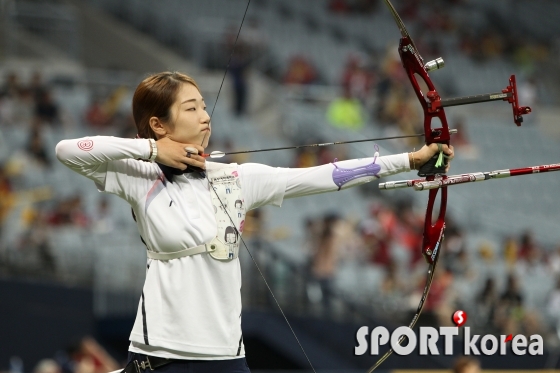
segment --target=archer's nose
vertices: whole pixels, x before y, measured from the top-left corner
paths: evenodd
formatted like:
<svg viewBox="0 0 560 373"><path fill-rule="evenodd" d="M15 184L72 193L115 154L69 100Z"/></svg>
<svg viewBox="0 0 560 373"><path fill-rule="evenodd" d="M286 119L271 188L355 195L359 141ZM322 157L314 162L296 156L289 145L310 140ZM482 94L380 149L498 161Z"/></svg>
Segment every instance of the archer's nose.
<svg viewBox="0 0 560 373"><path fill-rule="evenodd" d="M206 111L205 110L201 117L201 123L203 123L208 124L210 121L210 117Z"/></svg>

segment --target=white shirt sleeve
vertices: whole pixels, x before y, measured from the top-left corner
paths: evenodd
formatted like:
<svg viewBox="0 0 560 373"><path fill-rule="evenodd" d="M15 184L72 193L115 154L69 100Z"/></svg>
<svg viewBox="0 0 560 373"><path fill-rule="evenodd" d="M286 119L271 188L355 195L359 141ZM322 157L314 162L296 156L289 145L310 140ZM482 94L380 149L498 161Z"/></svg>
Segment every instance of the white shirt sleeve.
<svg viewBox="0 0 560 373"><path fill-rule="evenodd" d="M246 164L240 165L240 173L245 201L250 209L270 204L280 207L284 198L294 198L309 195L334 191L347 188L369 182L377 178L387 176L401 172L410 171L408 153L393 155L374 158L367 158L342 161L309 168L276 168L259 164ZM354 170L370 166L375 163L379 168L375 173L369 172L355 172L355 177L350 180L339 185L334 180L334 169Z"/></svg>
<svg viewBox="0 0 560 373"><path fill-rule="evenodd" d="M152 163L140 161L149 157L151 149L149 139L126 139L109 136L94 136L76 139L64 140L58 143L56 147L56 155L60 162L74 171L94 181L97 187L101 191L115 194L130 202L136 199L149 185L154 176L154 168Z"/></svg>

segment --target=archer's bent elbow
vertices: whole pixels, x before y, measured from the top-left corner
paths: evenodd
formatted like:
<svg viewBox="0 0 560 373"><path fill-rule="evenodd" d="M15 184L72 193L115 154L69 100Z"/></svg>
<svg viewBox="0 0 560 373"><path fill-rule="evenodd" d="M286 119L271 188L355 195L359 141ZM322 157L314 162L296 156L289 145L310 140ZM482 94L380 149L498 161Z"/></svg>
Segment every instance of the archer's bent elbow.
<svg viewBox="0 0 560 373"><path fill-rule="evenodd" d="M62 140L56 145L55 150L56 156L59 161L64 164L65 164L69 157L68 156L68 145L69 140Z"/></svg>
<svg viewBox="0 0 560 373"><path fill-rule="evenodd" d="M77 158L76 149L76 145L75 140L62 140L56 145L55 150L56 156L59 161L66 166L71 168L76 165L80 164L80 160Z"/></svg>

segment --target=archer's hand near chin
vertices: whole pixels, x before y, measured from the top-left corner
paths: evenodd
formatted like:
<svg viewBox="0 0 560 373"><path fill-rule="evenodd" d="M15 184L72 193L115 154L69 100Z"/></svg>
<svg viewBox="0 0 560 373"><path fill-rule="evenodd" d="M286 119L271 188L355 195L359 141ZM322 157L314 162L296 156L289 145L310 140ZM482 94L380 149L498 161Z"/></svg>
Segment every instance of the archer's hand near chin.
<svg viewBox="0 0 560 373"><path fill-rule="evenodd" d="M438 144L434 143L429 145L425 145L419 150L413 153L409 153L409 158L414 157L414 159L410 159L410 167L417 170L423 165L431 159L434 155L439 153ZM450 162L454 156L454 150L453 146L449 145L442 144L442 150L444 154L447 158L447 164L446 171L447 173L450 167Z"/></svg>
<svg viewBox="0 0 560 373"><path fill-rule="evenodd" d="M156 162L175 168L182 170L186 170L188 166L194 166L205 170L205 159L197 154L203 154L204 149L202 146L195 144L180 143L164 137L156 141L158 152L156 159ZM190 157L185 149L185 148L191 148L196 149L199 153L190 153Z"/></svg>

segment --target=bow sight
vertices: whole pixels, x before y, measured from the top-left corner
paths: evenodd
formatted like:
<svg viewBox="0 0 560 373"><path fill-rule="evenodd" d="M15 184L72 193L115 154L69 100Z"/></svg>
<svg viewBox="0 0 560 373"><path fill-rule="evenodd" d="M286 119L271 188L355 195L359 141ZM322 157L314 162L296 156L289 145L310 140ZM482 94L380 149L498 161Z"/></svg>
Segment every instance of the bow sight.
<svg viewBox="0 0 560 373"><path fill-rule="evenodd" d="M515 75L511 75L509 79L509 85L500 92L482 94L471 96L467 96L448 99L441 99L436 91L429 91L426 96L429 102L429 110L432 112L436 112L439 108L486 102L501 100L509 102L512 106L514 121L517 126L521 126L523 119L522 115L528 114L532 111L530 107L526 106L520 107L518 103L518 96ZM441 66L433 67L429 70L427 66L439 60L443 63L442 59L438 58L437 60L431 61L426 64L426 70L428 71L435 70L443 67L443 64Z"/></svg>
<svg viewBox="0 0 560 373"><path fill-rule="evenodd" d="M436 91L429 91L426 95L429 102L429 108L430 112L436 112L438 108L456 106L500 100L506 101L512 105L514 121L517 126L521 126L523 119L522 115L528 114L532 111L530 107L526 106L519 107L516 80L515 75L511 75L509 79L509 85L500 92L489 93L483 94L446 99L441 99ZM428 72L434 71L445 67L444 60L440 57L428 62L424 65L424 69Z"/></svg>

